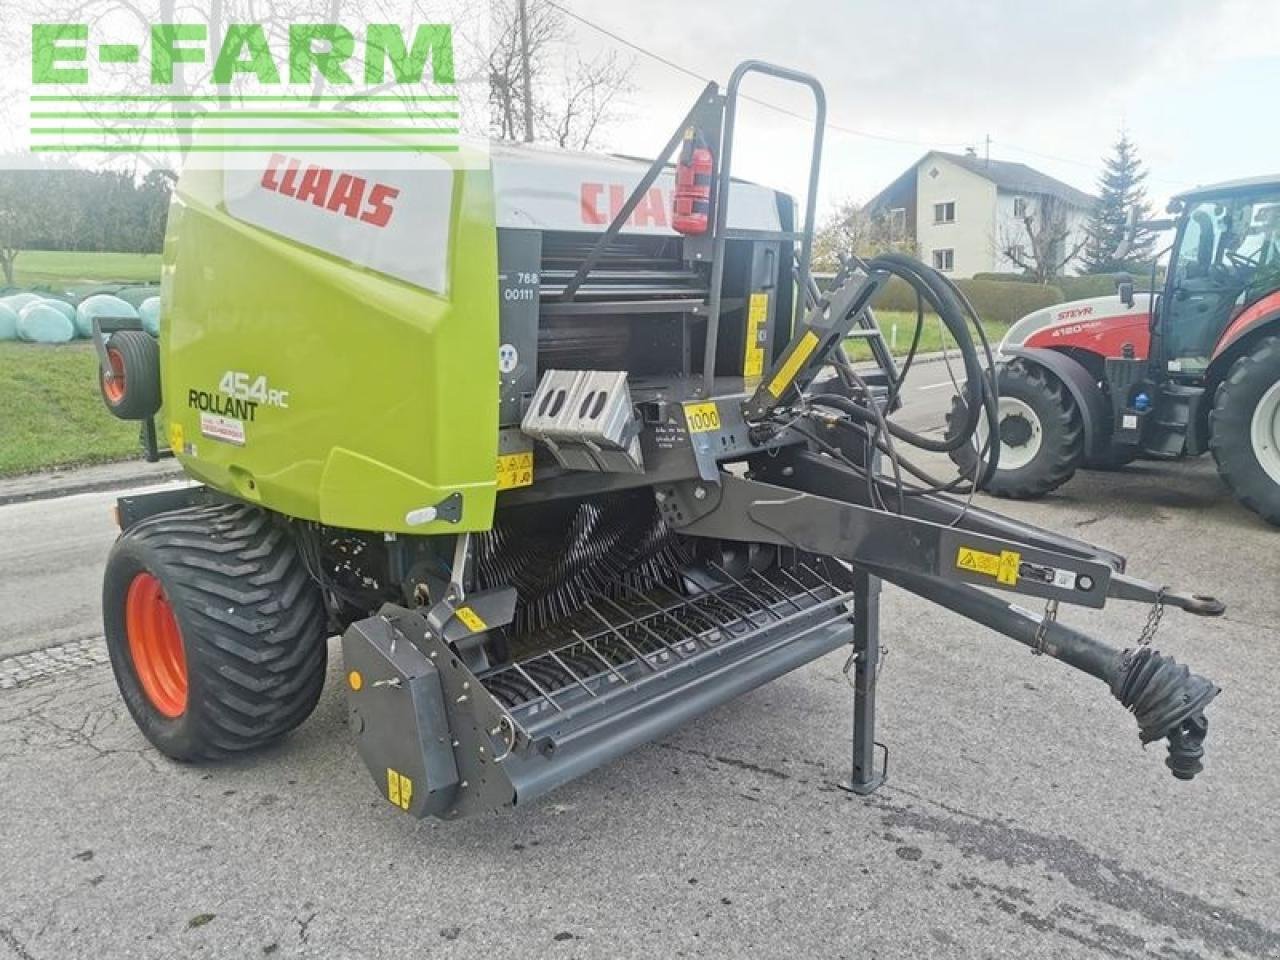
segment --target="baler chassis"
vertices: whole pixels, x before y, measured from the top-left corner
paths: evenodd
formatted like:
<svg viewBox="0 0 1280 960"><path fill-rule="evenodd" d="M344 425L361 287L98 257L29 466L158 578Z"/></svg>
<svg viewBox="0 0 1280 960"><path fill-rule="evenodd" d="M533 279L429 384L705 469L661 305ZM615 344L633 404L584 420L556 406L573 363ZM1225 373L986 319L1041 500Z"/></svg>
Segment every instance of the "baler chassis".
<svg viewBox="0 0 1280 960"><path fill-rule="evenodd" d="M1148 633L1127 649L1113 648L1058 621L1059 604L1100 608L1116 598L1216 616L1221 603L1129 577L1122 556L997 514L948 494L972 492L997 467L998 449L977 449L976 462L956 480L939 482L902 455L896 443L945 454L972 443L984 416L993 437L997 399L991 359L971 306L945 277L901 254L846 261L829 290L819 290L809 269L825 100L819 82L806 75L752 61L737 67L724 95L711 83L603 231L496 229L502 281L497 331L510 354L536 358L504 372L496 397L499 457L521 459L520 482L460 484L435 503L397 503L390 528L277 512L246 469L233 489L201 487L121 499L122 536L109 563L108 581L147 587L149 621L165 627L154 681L171 694L164 717L138 691L127 615L109 616L106 635L129 708L157 747L181 759L206 759L283 735L313 707L323 669L322 608L342 642L350 721L359 752L389 802L416 816L457 817L530 801L727 701L846 645L854 698L850 791L873 792L887 776L888 749L875 739L881 584L888 581L1099 679L1136 718L1142 743L1166 739L1170 772L1186 781L1199 773L1214 685L1152 649ZM767 230L735 226L728 214L738 87L751 72L800 83L813 92L817 110L804 229L793 230L790 200L776 195ZM897 370L870 308L891 275L910 283L956 341L965 371L954 435L939 441L891 421L911 356ZM708 211L706 234L623 235L680 141L719 145L711 176L685 182ZM240 676L219 632L231 628L256 671L206 717L209 698L190 697L171 670L181 657L224 678ZM236 569L260 580L265 557L289 598L278 602L253 579L229 591ZM850 336L865 338L880 369L859 373L843 350ZM253 597L255 616L207 601L227 595ZM184 556L221 557L213 583ZM1044 602L1041 616L999 599L1002 592ZM293 609L308 614L298 653L278 643L299 629Z"/></svg>

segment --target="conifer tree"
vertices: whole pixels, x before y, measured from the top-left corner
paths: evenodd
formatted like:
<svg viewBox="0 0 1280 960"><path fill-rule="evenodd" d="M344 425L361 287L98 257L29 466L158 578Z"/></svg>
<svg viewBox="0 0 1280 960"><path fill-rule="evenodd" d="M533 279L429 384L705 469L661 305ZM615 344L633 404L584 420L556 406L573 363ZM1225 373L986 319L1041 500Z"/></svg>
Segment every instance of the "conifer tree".
<svg viewBox="0 0 1280 960"><path fill-rule="evenodd" d="M1104 159L1104 170L1098 181L1099 199L1090 223L1084 256L1085 272L1095 274L1131 270L1149 263L1156 238L1152 231L1139 229L1125 257L1118 261L1113 255L1124 234L1130 210L1136 208L1138 221L1150 219L1150 207L1146 198L1145 182L1147 175L1134 144L1123 129L1110 157Z"/></svg>

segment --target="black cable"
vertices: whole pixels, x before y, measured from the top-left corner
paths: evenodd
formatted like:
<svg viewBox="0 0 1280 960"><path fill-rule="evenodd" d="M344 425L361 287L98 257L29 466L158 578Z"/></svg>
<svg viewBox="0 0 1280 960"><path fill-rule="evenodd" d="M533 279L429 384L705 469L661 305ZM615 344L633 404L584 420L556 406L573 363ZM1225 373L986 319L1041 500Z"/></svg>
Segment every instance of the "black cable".
<svg viewBox="0 0 1280 960"><path fill-rule="evenodd" d="M848 365L841 366L862 397L852 398L838 394L821 394L804 399L813 406L830 408L848 418L848 423L864 437L868 463L858 464L813 432L796 425L794 416L789 424L825 452L842 461L867 481L869 502L885 509L879 486L892 484L896 492L899 513L905 510L905 497L947 492L971 494L991 479L998 464L998 413L994 357L988 337L971 302L951 280L916 259L892 252L865 261L852 256L846 262L868 275L877 271L902 278L916 293L916 327L901 371L889 378L888 409L892 411L918 350L928 305L956 345L964 366L965 382L960 394L965 413L961 422L940 441L911 430L889 419L867 382ZM896 449L895 439L927 452L952 454L970 445L978 447L972 471L961 465L959 477L942 481L906 458ZM873 451L880 450L889 461L893 479L881 476L872 466ZM986 437L980 447L972 442L984 417L987 425ZM903 479L904 471L926 485L907 484Z"/></svg>

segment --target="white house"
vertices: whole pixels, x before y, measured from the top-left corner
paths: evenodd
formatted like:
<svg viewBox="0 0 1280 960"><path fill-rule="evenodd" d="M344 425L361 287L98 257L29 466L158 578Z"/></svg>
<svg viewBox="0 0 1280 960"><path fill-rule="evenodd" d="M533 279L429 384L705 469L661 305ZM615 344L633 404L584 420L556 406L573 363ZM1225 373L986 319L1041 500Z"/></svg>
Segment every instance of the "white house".
<svg viewBox="0 0 1280 960"><path fill-rule="evenodd" d="M1018 246L1024 260L1032 259L1025 218L1029 213L1037 225L1045 208L1051 208L1067 230L1062 257L1083 243L1094 198L1067 184L1020 163L979 158L972 153L961 155L932 150L869 202L864 209L887 222L892 240L913 243L920 259L960 279L982 272L1019 272L1019 266L1004 252ZM1075 275L1079 269L1079 257L1069 262L1062 272Z"/></svg>

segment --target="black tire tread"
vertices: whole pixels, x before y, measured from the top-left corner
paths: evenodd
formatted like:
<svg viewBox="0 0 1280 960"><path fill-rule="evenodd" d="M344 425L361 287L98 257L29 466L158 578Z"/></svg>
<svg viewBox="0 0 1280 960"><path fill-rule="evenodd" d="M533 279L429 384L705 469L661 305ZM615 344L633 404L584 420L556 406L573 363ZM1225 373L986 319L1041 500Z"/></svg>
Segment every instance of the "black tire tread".
<svg viewBox="0 0 1280 960"><path fill-rule="evenodd" d="M178 618L188 656L188 673L199 671L188 686L193 695L200 690L198 702L188 702L188 713L197 721L192 747L177 759L211 759L258 748L296 728L313 711L325 680L327 653L326 620L322 596L304 566L287 529L263 509L237 504L195 508L154 516L127 531L118 542L131 541L159 560L167 594Z"/></svg>
<svg viewBox="0 0 1280 960"><path fill-rule="evenodd" d="M1001 498L1032 499L1041 497L1061 486L1071 479L1083 460L1084 444L1083 423L1074 401L1058 379L1037 365L1015 358L1000 368L998 385L1001 393L1021 391L1044 398L1046 410L1038 411L1043 421L1052 418L1061 434L1061 440L1052 456L1033 462L1034 470L1009 471L998 467L994 477L984 487L985 491ZM965 412L962 400L956 396L946 418L948 433L959 428ZM966 446L958 452L965 459L956 458L961 468L971 470L977 452ZM1042 428L1047 442L1052 423L1042 421Z"/></svg>
<svg viewBox="0 0 1280 960"><path fill-rule="evenodd" d="M101 370L99 377L104 403L113 415L122 420L145 420L158 412L162 404L158 343L152 336L142 331L124 330L111 335L107 345L120 353L125 369L125 393L118 403L113 404L106 394Z"/></svg>
<svg viewBox="0 0 1280 960"><path fill-rule="evenodd" d="M1248 353L1236 360L1216 392L1210 416L1209 446L1221 477L1239 502L1271 524L1280 526L1280 489L1262 472L1252 448L1250 429L1256 401L1250 402L1247 394L1258 387L1257 378L1262 377L1271 382L1280 375L1280 336L1271 335L1264 338Z"/></svg>

